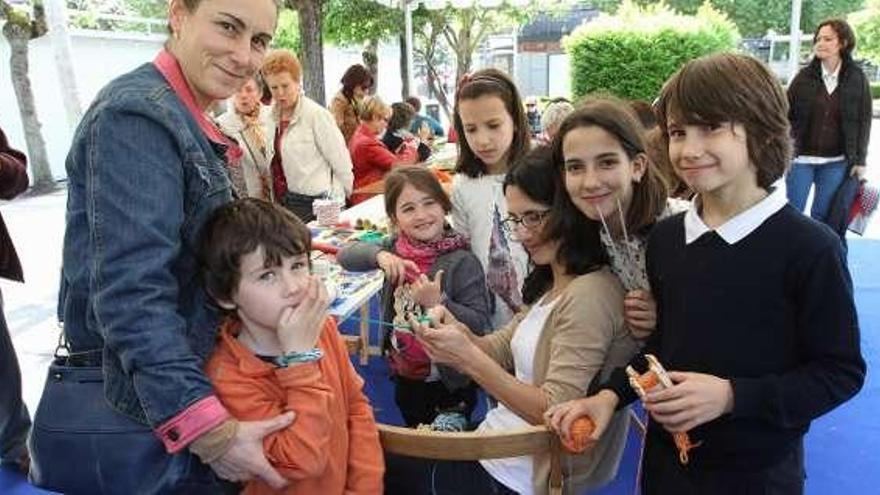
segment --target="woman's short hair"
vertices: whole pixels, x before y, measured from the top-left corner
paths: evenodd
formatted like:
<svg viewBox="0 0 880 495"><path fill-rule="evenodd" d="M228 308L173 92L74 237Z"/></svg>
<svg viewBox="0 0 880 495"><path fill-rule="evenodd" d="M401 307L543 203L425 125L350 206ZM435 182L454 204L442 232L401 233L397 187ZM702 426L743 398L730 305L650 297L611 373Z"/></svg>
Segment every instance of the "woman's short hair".
<svg viewBox="0 0 880 495"><path fill-rule="evenodd" d="M416 114L415 110L409 103L401 102L396 102L391 105L392 115L388 122L387 132L394 132L400 129L404 129L408 130L413 119Z"/></svg>
<svg viewBox="0 0 880 495"><path fill-rule="evenodd" d="M282 49L270 51L264 59L261 70L262 76L279 74L283 72L288 72L295 81L301 81L302 75L302 67L298 59L294 53L288 50Z"/></svg>
<svg viewBox="0 0 880 495"><path fill-rule="evenodd" d="M814 32L813 41L814 45L817 42L819 33L822 27L828 26L833 30L842 46L841 51L841 57L847 59L851 59L853 51L856 45L856 39L853 31L851 27L845 20L838 18L832 18L821 21Z"/></svg>
<svg viewBox="0 0 880 495"><path fill-rule="evenodd" d="M346 70L341 79L342 88L342 92L347 98L351 99L355 88L361 86L364 90L368 90L374 85L373 77L367 68L360 64L356 64L351 66Z"/></svg>
<svg viewBox="0 0 880 495"><path fill-rule="evenodd" d="M430 196L439 203L447 215L452 209L452 203L439 181L429 169L421 166L403 166L394 168L384 178L384 196L385 208L388 218L395 219L397 202L406 185L410 185L416 189Z"/></svg>
<svg viewBox="0 0 880 495"><path fill-rule="evenodd" d="M385 117L391 110L391 108L381 100L381 98L375 95L369 95L364 98L358 106L358 118L364 122L373 120L378 116Z"/></svg>
<svg viewBox="0 0 880 495"><path fill-rule="evenodd" d="M757 168L757 184L766 190L783 175L790 162L792 150L787 98L777 79L763 63L749 56L730 53L720 53L697 58L687 63L666 82L656 105L656 110L664 149L669 152L668 122L673 119L678 125L736 123L742 124L745 129L749 161Z"/></svg>
<svg viewBox="0 0 880 495"><path fill-rule="evenodd" d="M551 101L545 108L541 116L541 124L545 132L549 129L553 129L557 132L564 118L574 111L574 106L566 100L564 101Z"/></svg>
<svg viewBox="0 0 880 495"><path fill-rule="evenodd" d="M405 99L406 103L410 104L414 109L416 113L419 113L421 109L422 105L421 100L416 96L410 96Z"/></svg>

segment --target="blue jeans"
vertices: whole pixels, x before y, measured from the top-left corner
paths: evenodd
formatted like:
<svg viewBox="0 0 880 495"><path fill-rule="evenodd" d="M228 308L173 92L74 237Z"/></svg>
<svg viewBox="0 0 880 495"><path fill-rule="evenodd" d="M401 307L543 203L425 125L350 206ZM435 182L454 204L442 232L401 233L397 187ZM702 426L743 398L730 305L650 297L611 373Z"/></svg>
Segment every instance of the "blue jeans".
<svg viewBox="0 0 880 495"><path fill-rule="evenodd" d="M17 464L26 450L25 442L31 423L28 411L22 399L21 390L21 376L19 366L3 311L2 293L0 295L0 385L0 430L0 460L4 464Z"/></svg>
<svg viewBox="0 0 880 495"><path fill-rule="evenodd" d="M845 178L849 167L846 160L842 160L823 164L806 164L794 161L786 177L786 185L788 198L793 207L803 212L809 192L811 186L815 184L815 191L810 216L816 220L824 222L828 215L831 204L835 194Z"/></svg>

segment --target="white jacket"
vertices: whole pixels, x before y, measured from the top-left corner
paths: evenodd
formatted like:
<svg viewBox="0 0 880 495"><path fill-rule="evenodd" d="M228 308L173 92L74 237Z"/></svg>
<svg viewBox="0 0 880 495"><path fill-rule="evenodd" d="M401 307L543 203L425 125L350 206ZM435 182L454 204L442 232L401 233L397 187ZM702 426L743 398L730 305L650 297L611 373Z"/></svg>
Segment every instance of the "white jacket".
<svg viewBox="0 0 880 495"><path fill-rule="evenodd" d="M281 140L282 165L289 190L295 193L317 196L330 191L332 169L332 192L334 196L350 196L352 189L353 177L352 162L344 139L333 117L329 111L301 94L289 124ZM267 138L273 144L279 116L274 104L266 122ZM270 164L274 153L274 146L270 145L269 156Z"/></svg>
<svg viewBox="0 0 880 495"><path fill-rule="evenodd" d="M228 111L216 118L216 122L224 134L236 140L243 153L241 164L243 178L246 191L242 191L249 197L255 197L265 199L263 187L260 176L270 177L270 156L272 143L271 136L266 136L266 146L264 150L243 132L245 124L234 109L234 105L230 102ZM259 118L265 133L265 122L269 120L270 108L261 104Z"/></svg>

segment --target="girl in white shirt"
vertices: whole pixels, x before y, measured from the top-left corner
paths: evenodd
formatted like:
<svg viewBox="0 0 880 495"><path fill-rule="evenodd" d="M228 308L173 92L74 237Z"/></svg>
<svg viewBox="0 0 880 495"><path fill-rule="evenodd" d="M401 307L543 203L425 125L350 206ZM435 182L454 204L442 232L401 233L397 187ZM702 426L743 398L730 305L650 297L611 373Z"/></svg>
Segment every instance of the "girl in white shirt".
<svg viewBox="0 0 880 495"><path fill-rule="evenodd" d="M472 250L482 264L487 278L487 285L494 297L493 326L497 327L507 322L522 305L521 288L525 277L528 256L518 243L508 241L501 231L501 222L507 215L502 184L509 165L523 155L529 148L529 128L518 91L512 80L504 73L495 69L484 69L463 77L456 95L453 122L456 131L461 138L452 195L454 228L469 238Z"/></svg>

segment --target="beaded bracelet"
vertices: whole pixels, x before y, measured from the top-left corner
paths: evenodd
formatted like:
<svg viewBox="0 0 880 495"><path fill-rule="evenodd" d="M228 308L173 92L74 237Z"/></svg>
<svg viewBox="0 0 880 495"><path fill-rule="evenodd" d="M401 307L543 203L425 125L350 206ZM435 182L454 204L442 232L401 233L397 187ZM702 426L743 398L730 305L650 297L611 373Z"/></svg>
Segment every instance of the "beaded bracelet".
<svg viewBox="0 0 880 495"><path fill-rule="evenodd" d="M320 348L316 347L309 350L300 352L294 351L275 358L274 363L279 367L287 367L292 364L299 364L313 362L318 360L324 355Z"/></svg>

